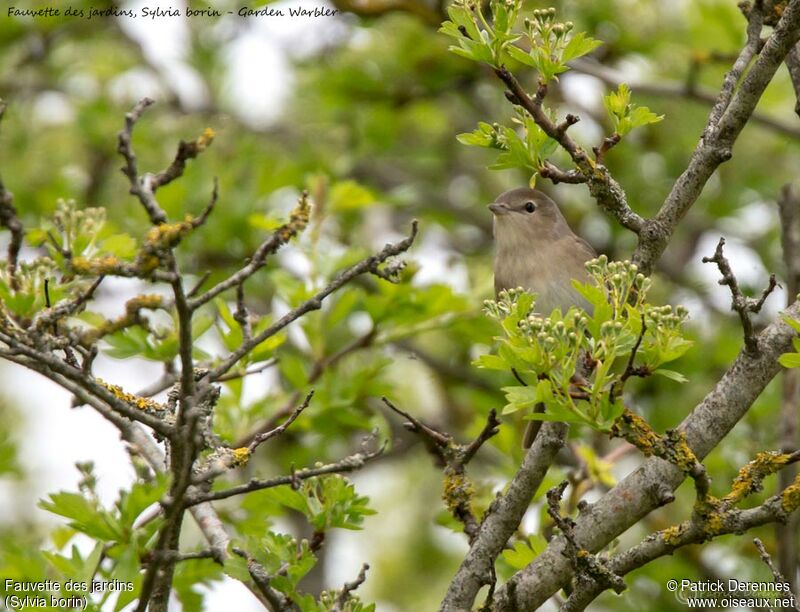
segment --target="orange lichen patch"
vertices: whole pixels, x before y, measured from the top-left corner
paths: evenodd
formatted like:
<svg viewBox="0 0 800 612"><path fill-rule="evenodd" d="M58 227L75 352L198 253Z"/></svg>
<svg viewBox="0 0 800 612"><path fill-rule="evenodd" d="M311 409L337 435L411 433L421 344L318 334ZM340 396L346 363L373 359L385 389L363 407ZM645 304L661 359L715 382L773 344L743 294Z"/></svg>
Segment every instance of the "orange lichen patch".
<svg viewBox="0 0 800 612"><path fill-rule="evenodd" d="M250 458L251 454L250 450L246 447L241 447L233 450L233 465L237 467L243 466L247 464Z"/></svg>
<svg viewBox="0 0 800 612"><path fill-rule="evenodd" d="M171 223L161 223L151 228L146 235L146 249L150 251L160 249L174 247L195 227L193 216L187 214L183 222Z"/></svg>
<svg viewBox="0 0 800 612"><path fill-rule="evenodd" d="M670 447L671 451L669 460L676 464L681 470L688 473L697 464L697 459L693 452L686 442L685 433L681 431L673 431L669 437Z"/></svg>
<svg viewBox="0 0 800 612"><path fill-rule="evenodd" d="M204 151L207 147L211 145L215 137L215 132L211 127L206 127L202 134L195 141L198 152Z"/></svg>
<svg viewBox="0 0 800 612"><path fill-rule="evenodd" d="M724 526L724 519L725 513L716 508L704 516L704 533L710 538L723 532Z"/></svg>
<svg viewBox="0 0 800 612"><path fill-rule="evenodd" d="M140 253L136 260L136 264L141 274L144 275L148 274L158 268L160 260L157 256L150 253Z"/></svg>
<svg viewBox="0 0 800 612"><path fill-rule="evenodd" d="M293 237L305 229L308 223L310 215L310 205L305 193L300 199L295 207L290 214L289 222L280 227L276 232L279 238L283 242L287 242Z"/></svg>
<svg viewBox="0 0 800 612"><path fill-rule="evenodd" d="M671 546L679 546L681 538L686 531L687 527L687 523L681 523L681 524L661 530L661 539L663 539L665 543Z"/></svg>
<svg viewBox="0 0 800 612"><path fill-rule="evenodd" d="M659 436L643 418L626 409L617 420L612 428L612 434L623 438L635 446L646 456L657 456L669 461L686 473L691 472L697 463L696 457L686 441L684 432L675 430L671 431L665 436Z"/></svg>
<svg viewBox="0 0 800 612"><path fill-rule="evenodd" d="M160 308L163 304L163 297L156 294L143 294L127 300L125 307L127 312L135 312L141 309L155 309Z"/></svg>
<svg viewBox="0 0 800 612"><path fill-rule="evenodd" d="M151 399L135 395L124 391L120 386L111 384L106 382L101 379L97 378L97 382L113 394L115 398L122 401L131 406L143 411L160 415L168 412L167 407Z"/></svg>
<svg viewBox="0 0 800 612"><path fill-rule="evenodd" d="M638 448L644 455L648 457L658 453L660 448L663 444L662 438L657 434L643 418L626 409L613 426L613 430L615 434L623 438Z"/></svg>
<svg viewBox="0 0 800 612"><path fill-rule="evenodd" d="M740 469L732 484L731 491L724 498L724 502L737 503L749 495L761 490L764 478L778 471L790 461L791 455L774 452L759 452L754 459Z"/></svg>
<svg viewBox="0 0 800 612"><path fill-rule="evenodd" d="M121 261L116 257L109 255L96 259L89 259L79 256L71 259L72 270L77 274L98 276L115 274L120 269Z"/></svg>
<svg viewBox="0 0 800 612"><path fill-rule="evenodd" d="M106 255L99 258L91 259L82 256L74 257L70 260L71 269L75 274L83 276L102 276L145 277L158 267L160 259L150 251L143 251L138 255L135 263L125 262L111 255Z"/></svg>
<svg viewBox="0 0 800 612"><path fill-rule="evenodd" d="M798 476L793 483L782 492L781 497L782 508L785 512L789 513L793 512L800 507L800 476Z"/></svg>
<svg viewBox="0 0 800 612"><path fill-rule="evenodd" d="M156 309L162 307L164 303L162 296L151 294L144 294L135 297L127 301L125 306L126 310L125 314L115 319L105 321L97 327L82 334L81 339L81 344L87 348L101 338L131 326L145 323L140 314L140 309Z"/></svg>

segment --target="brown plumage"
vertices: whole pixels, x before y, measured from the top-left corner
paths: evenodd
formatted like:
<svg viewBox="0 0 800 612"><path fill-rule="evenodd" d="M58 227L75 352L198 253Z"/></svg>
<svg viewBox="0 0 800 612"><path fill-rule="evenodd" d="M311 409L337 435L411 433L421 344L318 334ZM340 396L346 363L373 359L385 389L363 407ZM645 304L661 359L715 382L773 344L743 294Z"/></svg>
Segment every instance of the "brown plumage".
<svg viewBox="0 0 800 612"><path fill-rule="evenodd" d="M535 311L546 317L557 307L564 312L571 306L578 306L588 311L592 307L572 286L572 279L585 283L589 282L589 276L585 268L585 262L597 256L594 249L585 241L573 233L554 201L545 194L529 188L519 188L502 193L489 207L494 215L494 235L496 243L494 270L496 294L505 289L520 287L536 294ZM531 447L542 421L530 421L523 440L523 448ZM540 404L535 410L543 411L544 407Z"/></svg>

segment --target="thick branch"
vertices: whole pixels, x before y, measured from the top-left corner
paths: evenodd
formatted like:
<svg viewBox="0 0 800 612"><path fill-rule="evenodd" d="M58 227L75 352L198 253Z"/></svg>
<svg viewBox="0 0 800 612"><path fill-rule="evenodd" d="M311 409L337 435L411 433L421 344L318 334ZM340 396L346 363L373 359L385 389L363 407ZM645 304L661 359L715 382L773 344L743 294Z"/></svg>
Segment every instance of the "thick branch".
<svg viewBox="0 0 800 612"><path fill-rule="evenodd" d="M776 358L791 349L795 331L781 320L768 326L758 337L760 354L753 355L743 350L716 386L681 424L679 429L685 433L687 442L699 461L706 456L727 434L744 415L753 402L781 369ZM672 491L684 480L685 474L674 465L658 458L650 458L593 505L590 512L582 514L576 521L575 538L584 548L591 551L598 551L654 509L673 499ZM534 562L516 574L496 593L495 610L520 610L535 609L570 581L571 571L568 560L563 557L564 541L557 537ZM800 314L800 306L796 302L784 314L797 319Z"/></svg>
<svg viewBox="0 0 800 612"><path fill-rule="evenodd" d="M492 503L466 556L450 584L440 608L441 612L458 612L472 609L476 596L481 587L494 582L494 566L495 560L517 528L533 497L544 478L556 454L564 445L568 427L565 423L547 422L542 427L532 447L527 451L521 467L510 483L507 492Z"/></svg>
<svg viewBox="0 0 800 612"><path fill-rule="evenodd" d="M671 82L660 80L656 82L633 82L621 73L609 67L587 58L580 58L570 63L571 68L576 72L592 76L612 87L616 88L622 83L627 83L637 94L653 96L659 98L664 97L681 98L706 103L713 106L717 100L717 94L709 89L703 88L691 82L685 84L678 82ZM795 139L800 139L800 129L792 124L758 112L753 112L751 122L760 125L777 133Z"/></svg>
<svg viewBox="0 0 800 612"><path fill-rule="evenodd" d="M718 166L732 157L732 148L738 136L751 117L761 96L789 51L800 39L800 0L791 0L780 21L764 45L750 69L736 88L743 71L755 55L760 44L761 17L757 10L752 11L748 31L748 41L730 72L726 76L717 101L709 117L707 125L686 169L676 181L656 217L646 222L639 235L639 242L633 260L644 273L649 273L664 251L678 224L698 198L706 183Z"/></svg>
<svg viewBox="0 0 800 612"><path fill-rule="evenodd" d="M771 522L784 522L789 515L784 507L782 495L775 495L757 507L748 509L731 509L718 517L718 526L712 528L704 521L696 516L676 527L663 530L649 536L639 544L622 553L617 554L607 562L608 570L621 577L661 557L672 554L675 550L689 545L702 543L721 536L734 533L738 534ZM601 593L608 587L603 584L596 581L581 583L561 608L562 612L578 612L583 610Z"/></svg>
<svg viewBox="0 0 800 612"><path fill-rule="evenodd" d="M800 116L800 46L795 45L786 56L785 61L791 80L795 92L796 102L794 109L796 114Z"/></svg>

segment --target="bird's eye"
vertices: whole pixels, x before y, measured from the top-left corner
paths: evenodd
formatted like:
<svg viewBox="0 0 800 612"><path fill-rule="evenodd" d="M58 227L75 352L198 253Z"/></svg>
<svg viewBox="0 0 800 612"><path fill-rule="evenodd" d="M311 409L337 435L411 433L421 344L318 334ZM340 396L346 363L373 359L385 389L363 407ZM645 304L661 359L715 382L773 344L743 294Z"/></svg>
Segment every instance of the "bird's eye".
<svg viewBox="0 0 800 612"><path fill-rule="evenodd" d="M528 213L532 213L536 210L536 206L533 201L528 201L525 205L525 209Z"/></svg>

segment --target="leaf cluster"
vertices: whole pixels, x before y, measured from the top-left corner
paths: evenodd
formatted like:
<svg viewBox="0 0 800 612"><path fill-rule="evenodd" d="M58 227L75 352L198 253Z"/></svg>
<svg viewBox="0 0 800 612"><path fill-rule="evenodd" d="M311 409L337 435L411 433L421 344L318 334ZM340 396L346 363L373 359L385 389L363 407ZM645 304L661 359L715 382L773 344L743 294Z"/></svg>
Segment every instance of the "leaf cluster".
<svg viewBox="0 0 800 612"><path fill-rule="evenodd" d="M475 362L479 367L516 372L522 379L534 381L529 384L503 388L508 401L503 413L508 414L544 403L548 412L531 414L528 418L581 423L603 432L610 432L613 424L623 411L622 392L626 381L632 376L660 375L682 382L686 380L681 374L659 367L680 357L693 345L685 338L682 327L688 315L686 308L650 305L645 299L652 283L630 262L609 262L604 255L586 264L592 282L585 284L573 281L576 289L593 306L590 313L573 306L564 314L558 308L546 317L535 311L536 296L518 289L501 292L498 299L485 302L486 314L500 322L505 335L495 339L498 343L496 352L481 356Z"/></svg>

